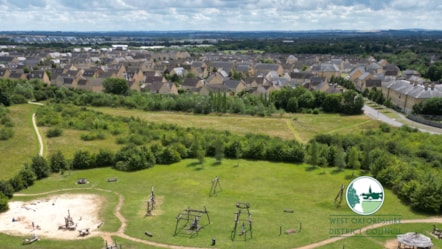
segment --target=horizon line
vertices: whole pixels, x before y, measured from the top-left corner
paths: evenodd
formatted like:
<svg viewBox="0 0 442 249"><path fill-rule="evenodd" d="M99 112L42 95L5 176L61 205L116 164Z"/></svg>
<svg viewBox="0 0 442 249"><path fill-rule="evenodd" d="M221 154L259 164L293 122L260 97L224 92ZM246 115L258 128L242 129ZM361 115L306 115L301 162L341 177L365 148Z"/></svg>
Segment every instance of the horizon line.
<svg viewBox="0 0 442 249"><path fill-rule="evenodd" d="M300 32L368 32L399 31L442 31L442 29L437 29L415 28L409 28L395 29L392 28L388 29L316 29L294 30L202 30L194 29L172 30L91 30L87 31L77 30L32 30L34 29L26 30L0 30L0 33L15 32L47 32L62 33L66 32L81 33L101 33L124 32L178 32L229 32L233 33L238 32L285 32L289 33Z"/></svg>

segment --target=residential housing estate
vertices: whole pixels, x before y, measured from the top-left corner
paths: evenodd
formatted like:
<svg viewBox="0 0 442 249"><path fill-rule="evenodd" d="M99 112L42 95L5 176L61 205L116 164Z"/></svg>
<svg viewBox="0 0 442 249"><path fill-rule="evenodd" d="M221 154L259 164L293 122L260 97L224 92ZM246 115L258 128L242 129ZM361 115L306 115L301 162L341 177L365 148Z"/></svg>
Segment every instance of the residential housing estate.
<svg viewBox="0 0 442 249"><path fill-rule="evenodd" d="M155 94L177 94L182 91L208 95L212 92L225 92L232 96L245 92L256 95L268 95L273 91L286 87L304 87L329 93L337 93L345 90L329 81L333 77L343 77L353 82L356 88L361 92L375 87L382 90L384 97L406 113L411 112L413 105L429 98L442 96L442 86L437 82L429 82L421 77L416 70L402 70L385 60L377 61L373 58L360 58L356 56L335 57L330 55L317 55L305 54L293 55L249 53L205 53L194 55L179 49L168 49L153 51L140 49L132 50L123 44L106 48L97 49L87 48L77 48L67 52L57 52L46 49L35 51L22 51L10 49L0 52L0 78L26 80L37 79L47 84L70 88L99 92L103 90L103 80L112 77L128 80L130 90L148 92ZM180 77L182 82L178 84L169 81L165 75Z"/></svg>

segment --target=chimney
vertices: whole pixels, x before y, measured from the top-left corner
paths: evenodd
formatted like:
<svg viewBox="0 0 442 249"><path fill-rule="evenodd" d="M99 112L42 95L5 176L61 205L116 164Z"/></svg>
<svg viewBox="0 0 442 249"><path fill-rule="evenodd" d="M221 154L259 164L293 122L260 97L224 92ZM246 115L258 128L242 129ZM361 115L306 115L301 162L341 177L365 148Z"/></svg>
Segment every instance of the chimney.
<svg viewBox="0 0 442 249"><path fill-rule="evenodd" d="M431 90L434 90L435 86L435 83L431 83Z"/></svg>
<svg viewBox="0 0 442 249"><path fill-rule="evenodd" d="M428 88L429 84L427 83L425 83L424 86L425 91L429 89Z"/></svg>

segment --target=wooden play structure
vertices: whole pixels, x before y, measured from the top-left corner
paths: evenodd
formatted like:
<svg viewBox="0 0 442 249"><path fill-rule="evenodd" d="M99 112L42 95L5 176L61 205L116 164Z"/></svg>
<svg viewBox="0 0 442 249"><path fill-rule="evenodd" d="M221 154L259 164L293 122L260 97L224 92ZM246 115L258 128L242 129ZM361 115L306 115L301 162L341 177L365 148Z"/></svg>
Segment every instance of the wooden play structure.
<svg viewBox="0 0 442 249"><path fill-rule="evenodd" d="M78 225L73 222L73 218L70 216L70 212L68 209L68 216L64 218L65 220L65 224L58 227L59 230L68 230L72 231L76 229L77 226Z"/></svg>
<svg viewBox="0 0 442 249"><path fill-rule="evenodd" d="M33 237L28 238L24 238L22 244L24 245L31 244L39 240L38 235L36 234L34 234Z"/></svg>
<svg viewBox="0 0 442 249"><path fill-rule="evenodd" d="M433 225L433 231L431 232L436 238L441 239L442 237L442 231L435 225Z"/></svg>
<svg viewBox="0 0 442 249"><path fill-rule="evenodd" d="M246 202L237 202L235 206L239 209L236 211L238 212L234 213L234 227L232 231L231 236L232 241L235 240L237 234L240 236L244 236L244 240L247 240L247 233L249 233L249 237L251 238L253 237L252 220L249 208L250 208L250 204ZM244 209L247 213L247 217L243 219L244 215L242 217L241 215L243 212ZM241 223L241 230L242 231L238 232L238 224ZM248 223L248 225L245 224Z"/></svg>
<svg viewBox="0 0 442 249"><path fill-rule="evenodd" d="M119 246L115 240L114 243L109 245L107 241L105 241L105 249L122 249L121 243Z"/></svg>
<svg viewBox="0 0 442 249"><path fill-rule="evenodd" d="M217 176L211 181L212 183L211 188L209 194L209 196L215 196L217 195L217 191L220 192L222 191L221 185L219 179L219 177Z"/></svg>
<svg viewBox="0 0 442 249"><path fill-rule="evenodd" d="M201 219L201 217L205 214L207 218L208 224L210 224L210 218L207 210L205 206L203 210L199 210L191 209L189 207L182 212L177 215L176 220L176 226L174 234L175 235L178 233L179 229L179 223L183 221L184 221L184 226L183 224L182 228L187 228L186 230L190 232L195 232L198 234L199 230L203 227L200 223ZM191 224L188 226L189 222Z"/></svg>
<svg viewBox="0 0 442 249"><path fill-rule="evenodd" d="M152 214L152 212L155 208L155 198L154 189L153 185L151 189L151 193L149 197L149 198L146 203L146 212L145 216L151 216Z"/></svg>
<svg viewBox="0 0 442 249"><path fill-rule="evenodd" d="M340 207L342 203L344 192L345 186L346 185L342 184L340 189L337 195L334 200L334 202L336 206L336 207Z"/></svg>

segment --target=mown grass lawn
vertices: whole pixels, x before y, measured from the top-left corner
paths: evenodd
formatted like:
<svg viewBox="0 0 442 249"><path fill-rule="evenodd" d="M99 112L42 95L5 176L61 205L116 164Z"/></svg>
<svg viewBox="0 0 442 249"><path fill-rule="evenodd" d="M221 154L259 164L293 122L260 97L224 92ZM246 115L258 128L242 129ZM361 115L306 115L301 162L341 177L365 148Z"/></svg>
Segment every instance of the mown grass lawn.
<svg viewBox="0 0 442 249"><path fill-rule="evenodd" d="M123 195L125 201L121 212L128 221L126 233L132 237L170 244L203 247L209 247L212 237L217 239L217 248L293 248L329 238L330 215L349 215L353 214L343 200L342 208L336 208L333 201L341 185L350 183L352 171L337 171L331 168L325 170L304 165L298 165L257 161L231 160L223 160L222 164L217 165L214 160L208 158L204 165L200 165L194 160L187 160L168 166L158 165L153 168L137 172L127 173L116 171L108 168L68 172L65 176L55 175L39 182L22 193L35 193L67 188L84 188L75 184L76 178L85 177L91 182L83 190L75 190L75 192L96 193L100 189L109 190ZM237 210L235 202L250 202L253 224L253 238L245 241L243 236L236 235L236 240L231 241L231 234L234 224L234 214ZM174 236L177 215L188 207L192 209L202 209L206 207L209 212L211 225L203 215L199 224L204 226L197 235L189 233L186 229L181 230ZM413 212L399 201L388 189L384 205L377 214L400 214L403 219L421 217L425 216ZM158 203L153 217L145 217L146 203L153 185ZM107 231L117 230L118 223L108 207L102 214L105 223L111 223L103 229ZM209 197L211 181L215 176L219 176L222 190L217 196ZM279 235L281 227L283 232L292 228L299 232L289 235ZM110 198L108 206L116 203L115 194L107 193L105 197ZM118 182L114 183L105 182L108 177L118 177ZM155 235L150 239L144 235L145 230ZM377 241L359 248L373 248ZM293 213L282 212L289 208ZM302 232L298 231L302 224ZM179 223L180 227L185 223Z"/></svg>

